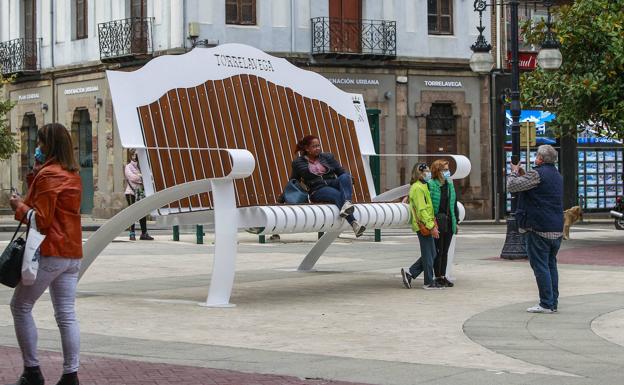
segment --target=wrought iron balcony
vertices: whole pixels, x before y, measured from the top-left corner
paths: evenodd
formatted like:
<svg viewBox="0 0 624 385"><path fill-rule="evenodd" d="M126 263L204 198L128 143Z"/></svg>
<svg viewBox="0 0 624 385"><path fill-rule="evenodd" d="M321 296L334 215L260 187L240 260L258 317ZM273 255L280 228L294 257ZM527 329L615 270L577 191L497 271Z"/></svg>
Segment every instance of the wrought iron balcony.
<svg viewBox="0 0 624 385"><path fill-rule="evenodd" d="M145 18L136 17L107 22L98 24L98 31L100 54L101 61L124 61L151 55L153 51L152 34L152 18L145 17Z"/></svg>
<svg viewBox="0 0 624 385"><path fill-rule="evenodd" d="M0 70L3 75L32 73L40 71L40 39L31 39L19 38L0 43Z"/></svg>
<svg viewBox="0 0 624 385"><path fill-rule="evenodd" d="M396 57L396 21L372 20L355 20L325 17L311 18L312 38L312 55L359 57L382 60Z"/></svg>

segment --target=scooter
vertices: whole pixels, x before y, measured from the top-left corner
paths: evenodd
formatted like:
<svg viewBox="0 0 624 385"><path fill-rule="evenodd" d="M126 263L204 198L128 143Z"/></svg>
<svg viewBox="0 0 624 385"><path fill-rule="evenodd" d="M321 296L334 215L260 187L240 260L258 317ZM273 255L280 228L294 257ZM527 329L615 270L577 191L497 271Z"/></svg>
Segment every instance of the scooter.
<svg viewBox="0 0 624 385"><path fill-rule="evenodd" d="M610 216L614 218L614 224L616 229L620 230L624 230L624 200L622 196L618 196L616 199L616 204L614 208L610 212Z"/></svg>

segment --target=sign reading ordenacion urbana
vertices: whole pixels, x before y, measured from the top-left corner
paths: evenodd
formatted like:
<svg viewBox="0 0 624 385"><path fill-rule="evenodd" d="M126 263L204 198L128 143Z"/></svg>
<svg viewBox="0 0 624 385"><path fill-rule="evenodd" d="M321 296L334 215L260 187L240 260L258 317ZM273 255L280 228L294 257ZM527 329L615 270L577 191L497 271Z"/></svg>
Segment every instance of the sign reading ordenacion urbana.
<svg viewBox="0 0 624 385"><path fill-rule="evenodd" d="M458 88L462 88L463 86L461 81L453 81L431 80L424 80L425 85L428 87L437 87Z"/></svg>
<svg viewBox="0 0 624 385"><path fill-rule="evenodd" d="M271 72L275 71L272 64L270 60L257 58L238 56L218 54L214 54L218 66L257 70Z"/></svg>
<svg viewBox="0 0 624 385"><path fill-rule="evenodd" d="M64 95L70 95L87 93L100 91L98 86L88 86L86 87L81 87L65 89L64 91Z"/></svg>

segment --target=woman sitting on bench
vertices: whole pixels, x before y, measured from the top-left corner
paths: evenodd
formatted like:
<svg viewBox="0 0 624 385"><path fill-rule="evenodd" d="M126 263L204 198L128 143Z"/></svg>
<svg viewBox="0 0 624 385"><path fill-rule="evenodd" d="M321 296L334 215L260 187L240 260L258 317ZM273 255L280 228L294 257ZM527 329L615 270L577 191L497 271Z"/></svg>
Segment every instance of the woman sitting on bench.
<svg viewBox="0 0 624 385"><path fill-rule="evenodd" d="M291 178L302 182L307 186L310 199L313 203L329 202L335 204L340 210L340 216L346 219L352 227L356 237L360 237L365 230L365 226L361 226L353 217L354 207L351 202L353 190L352 176L341 166L331 153L322 153L319 138L308 134L297 143L296 152L299 156L293 160Z"/></svg>

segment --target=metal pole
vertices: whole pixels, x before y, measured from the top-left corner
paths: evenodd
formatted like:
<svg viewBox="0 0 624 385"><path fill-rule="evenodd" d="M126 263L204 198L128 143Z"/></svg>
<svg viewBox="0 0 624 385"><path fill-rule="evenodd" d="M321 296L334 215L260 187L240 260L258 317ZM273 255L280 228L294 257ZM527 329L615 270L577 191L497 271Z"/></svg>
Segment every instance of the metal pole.
<svg viewBox="0 0 624 385"><path fill-rule="evenodd" d="M520 98L520 90L519 52L518 42L519 36L518 29L518 14L519 0L509 0L510 11L511 55L511 94L510 92L511 102L510 109L512 120L511 128L512 144L512 163L517 164L520 160L520 115L521 111ZM511 212L507 220L507 233L505 242L501 254L501 258L508 259L517 259L526 258L527 256L522 236L519 232L515 218L515 214L517 206L517 194L511 194Z"/></svg>

